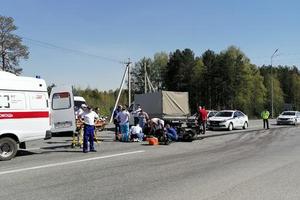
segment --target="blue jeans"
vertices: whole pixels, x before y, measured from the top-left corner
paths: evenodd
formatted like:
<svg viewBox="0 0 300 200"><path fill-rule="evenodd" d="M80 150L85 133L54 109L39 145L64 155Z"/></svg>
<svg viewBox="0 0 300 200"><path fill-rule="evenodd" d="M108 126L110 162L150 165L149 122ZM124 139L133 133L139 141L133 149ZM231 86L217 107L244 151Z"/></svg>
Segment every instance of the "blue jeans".
<svg viewBox="0 0 300 200"><path fill-rule="evenodd" d="M176 132L174 131L167 131L166 136L167 134L167 137L173 141L177 141L178 140L178 136Z"/></svg>
<svg viewBox="0 0 300 200"><path fill-rule="evenodd" d="M84 152L88 151L88 140L90 144L90 151L95 150L94 147L94 126L88 125L84 125L84 131L83 146L83 150Z"/></svg>
<svg viewBox="0 0 300 200"><path fill-rule="evenodd" d="M124 142L128 142L129 140L129 122L126 123L121 125L120 126L122 137L122 141Z"/></svg>

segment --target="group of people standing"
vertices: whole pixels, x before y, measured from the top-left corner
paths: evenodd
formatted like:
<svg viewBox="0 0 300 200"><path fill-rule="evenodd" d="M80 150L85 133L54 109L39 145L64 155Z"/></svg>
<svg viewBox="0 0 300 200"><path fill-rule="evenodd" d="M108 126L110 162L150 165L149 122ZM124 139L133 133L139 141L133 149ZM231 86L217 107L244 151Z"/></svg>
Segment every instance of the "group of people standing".
<svg viewBox="0 0 300 200"><path fill-rule="evenodd" d="M133 116L134 124L129 130L129 124L130 114L128 110L127 111L127 106L123 106L119 105L113 114L115 127L115 140L118 141L128 142L131 141L135 142L136 141L143 141L145 137L145 133L150 135L154 135L158 131L166 131L167 136L174 141L178 139L177 133L175 129L168 124L165 125L164 120L158 118L154 118L150 119L147 113L142 109L140 105L138 105L136 110L132 111L131 113Z"/></svg>
<svg viewBox="0 0 300 200"><path fill-rule="evenodd" d="M114 112L113 116L114 120L115 128L115 141L119 140L124 142L128 142L132 140L142 140L144 135L143 130L149 118L148 114L142 110L140 106L134 111L133 110L132 114L134 118L134 126L132 126L130 130L129 128L129 124L130 114L126 106L119 105Z"/></svg>

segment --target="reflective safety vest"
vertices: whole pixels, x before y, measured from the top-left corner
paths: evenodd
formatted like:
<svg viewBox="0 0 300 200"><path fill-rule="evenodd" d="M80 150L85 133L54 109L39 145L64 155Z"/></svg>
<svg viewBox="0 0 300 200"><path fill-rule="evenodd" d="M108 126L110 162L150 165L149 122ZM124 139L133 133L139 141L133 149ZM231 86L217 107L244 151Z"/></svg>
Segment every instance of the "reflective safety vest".
<svg viewBox="0 0 300 200"><path fill-rule="evenodd" d="M268 119L270 114L269 111L262 111L261 116L263 119Z"/></svg>

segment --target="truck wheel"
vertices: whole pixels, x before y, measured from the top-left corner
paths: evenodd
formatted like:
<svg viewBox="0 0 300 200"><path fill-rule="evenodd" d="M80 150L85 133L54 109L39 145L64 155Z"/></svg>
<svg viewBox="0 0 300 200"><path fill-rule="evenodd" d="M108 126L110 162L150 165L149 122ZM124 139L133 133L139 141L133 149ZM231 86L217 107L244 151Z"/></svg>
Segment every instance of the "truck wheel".
<svg viewBox="0 0 300 200"><path fill-rule="evenodd" d="M4 161L12 159L16 154L18 149L17 144L17 143L14 139L7 137L3 137L5 138L0 138L0 161Z"/></svg>

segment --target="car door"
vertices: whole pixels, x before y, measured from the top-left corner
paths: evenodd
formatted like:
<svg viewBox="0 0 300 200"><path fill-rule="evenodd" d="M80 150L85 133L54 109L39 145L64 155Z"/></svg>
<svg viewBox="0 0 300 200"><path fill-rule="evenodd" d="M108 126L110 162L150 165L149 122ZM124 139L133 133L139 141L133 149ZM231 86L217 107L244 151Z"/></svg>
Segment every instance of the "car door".
<svg viewBox="0 0 300 200"><path fill-rule="evenodd" d="M243 127L246 120L246 116L241 112L239 110L238 114L239 116L240 126Z"/></svg>
<svg viewBox="0 0 300 200"><path fill-rule="evenodd" d="M50 104L51 110L51 131L52 133L65 132L75 132L76 128L75 116L74 103L74 99L71 86L60 86L58 87L53 87L50 95L51 105Z"/></svg>
<svg viewBox="0 0 300 200"><path fill-rule="evenodd" d="M299 124L300 122L300 112L296 112L296 124Z"/></svg>
<svg viewBox="0 0 300 200"><path fill-rule="evenodd" d="M242 127L244 124L244 117L243 113L242 113L239 111L236 112L237 114L236 113L237 117L237 123L239 127Z"/></svg>
<svg viewBox="0 0 300 200"><path fill-rule="evenodd" d="M239 117L238 112L234 112L233 119L233 123L234 127L239 127L240 125L240 121Z"/></svg>

